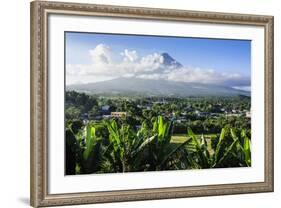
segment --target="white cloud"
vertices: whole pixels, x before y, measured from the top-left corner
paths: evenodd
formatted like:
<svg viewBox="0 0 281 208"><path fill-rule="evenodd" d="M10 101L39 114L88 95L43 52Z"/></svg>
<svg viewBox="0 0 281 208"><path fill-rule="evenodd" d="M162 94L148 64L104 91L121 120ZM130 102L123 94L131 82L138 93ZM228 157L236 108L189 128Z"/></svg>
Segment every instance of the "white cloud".
<svg viewBox="0 0 281 208"><path fill-rule="evenodd" d="M240 90L249 91L250 93L251 89L251 86L235 86L232 88Z"/></svg>
<svg viewBox="0 0 281 208"><path fill-rule="evenodd" d="M89 54L93 63L85 65L79 64L67 64L66 69L67 76L67 84L71 84L76 79L81 82L86 82L85 79L88 80L85 76L102 77L125 77L132 76L144 73L150 73L160 68L163 62L163 58L160 54L156 53L145 56L140 58L135 50L131 50L125 49L119 56L114 54L111 49L107 46L103 44L99 44L93 49L89 50ZM92 82L96 81L95 77ZM73 77L69 79L68 79L68 77ZM68 80L71 80L69 83Z"/></svg>
<svg viewBox="0 0 281 208"><path fill-rule="evenodd" d="M103 44L99 44L93 49L89 50L89 52L93 62L94 63L98 65L110 64L112 61L112 55L110 47L107 46Z"/></svg>
<svg viewBox="0 0 281 208"><path fill-rule="evenodd" d="M92 63L91 64L77 65L68 64L66 67L67 79L67 84L71 84L79 82L94 82L111 79L119 77L135 77L147 79L162 79L174 81L189 82L211 83L216 84L221 84L229 86L250 86L250 81L249 77L244 77L238 74L219 73L212 69L202 69L194 67L178 67L172 63L169 65L164 64L164 57L159 53L155 53L140 57L136 51L127 49L120 53L114 53L108 45L100 44L93 49L89 50L89 56L91 57Z"/></svg>
<svg viewBox="0 0 281 208"><path fill-rule="evenodd" d="M138 60L138 55L136 51L134 50L131 51L127 49L125 49L123 53L122 51L121 54L124 58L123 60L126 62L134 62Z"/></svg>
<svg viewBox="0 0 281 208"><path fill-rule="evenodd" d="M166 70L162 73L158 73L146 74L137 75L138 78L151 79L155 79L157 80L161 79L173 81L188 82L192 82L208 84L213 84L231 86L248 85L250 84L250 80L248 77L244 77L240 75L234 74L228 74L224 73L224 74L216 72L213 70L203 70L199 68L190 68L182 67L182 68L170 70Z"/></svg>
<svg viewBox="0 0 281 208"><path fill-rule="evenodd" d="M211 70L205 70L198 68L187 68L183 67L172 71L168 73L167 74L167 79L169 80L187 82L197 82L204 83L209 84L207 83L215 84L232 85L232 83L236 83L236 85L244 84L241 82L247 82L248 78L244 78L242 75L236 74L219 73L214 70L210 69Z"/></svg>

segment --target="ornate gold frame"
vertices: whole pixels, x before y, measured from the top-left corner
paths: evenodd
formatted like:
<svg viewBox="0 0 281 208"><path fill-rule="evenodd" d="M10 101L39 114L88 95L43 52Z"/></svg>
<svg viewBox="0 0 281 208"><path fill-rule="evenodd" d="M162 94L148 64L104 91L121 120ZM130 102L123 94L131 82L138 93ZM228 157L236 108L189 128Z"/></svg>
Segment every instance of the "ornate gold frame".
<svg viewBox="0 0 281 208"><path fill-rule="evenodd" d="M98 5L70 3L35 1L31 3L31 148L31 205L35 207L62 205L75 205L80 204L146 200L202 196L219 195L249 193L265 192L269 192L273 191L273 114L273 16L266 16L242 14L234 14L206 12L144 8L123 7L119 6ZM47 45L48 39L47 35L48 25L47 18L49 14L65 14L116 17L148 19L174 21L185 21L192 22L234 24L243 25L256 25L264 27L265 31L265 108L264 114L265 116L265 132L264 136L265 148L265 175L264 182L235 184L215 185L180 187L134 190L65 194L48 194L47 147L48 149L48 78Z"/></svg>

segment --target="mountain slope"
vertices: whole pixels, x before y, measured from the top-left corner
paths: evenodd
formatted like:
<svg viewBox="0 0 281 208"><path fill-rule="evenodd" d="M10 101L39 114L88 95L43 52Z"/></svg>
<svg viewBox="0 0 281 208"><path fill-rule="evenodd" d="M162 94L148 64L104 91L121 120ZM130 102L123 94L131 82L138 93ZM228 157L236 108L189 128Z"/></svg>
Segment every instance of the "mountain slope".
<svg viewBox="0 0 281 208"><path fill-rule="evenodd" d="M228 87L208 84L179 82L163 80L157 80L134 78L118 78L112 80L94 83L74 85L66 86L67 90L73 90L91 93L95 94L130 95L158 96L178 96L182 97L193 96L229 96L244 95L249 96L250 92L235 89Z"/></svg>

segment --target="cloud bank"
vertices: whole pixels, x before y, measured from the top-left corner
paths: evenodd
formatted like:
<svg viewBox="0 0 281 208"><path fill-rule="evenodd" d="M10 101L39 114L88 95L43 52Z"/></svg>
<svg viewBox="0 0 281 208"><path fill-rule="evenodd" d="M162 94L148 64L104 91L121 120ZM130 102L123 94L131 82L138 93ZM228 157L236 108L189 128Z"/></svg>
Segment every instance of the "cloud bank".
<svg viewBox="0 0 281 208"><path fill-rule="evenodd" d="M132 50L126 49L120 53L114 53L110 47L104 44L100 44L88 51L92 61L91 64L67 64L66 66L67 84L96 82L121 77L134 77L146 79L154 79L159 80L161 79L173 81L190 82L223 85L233 87L246 86L250 86L250 78L234 73L222 73L218 72L213 69L203 69L196 67L189 67L183 66L167 54L164 55L160 53L154 53L143 56L139 55L136 50Z"/></svg>

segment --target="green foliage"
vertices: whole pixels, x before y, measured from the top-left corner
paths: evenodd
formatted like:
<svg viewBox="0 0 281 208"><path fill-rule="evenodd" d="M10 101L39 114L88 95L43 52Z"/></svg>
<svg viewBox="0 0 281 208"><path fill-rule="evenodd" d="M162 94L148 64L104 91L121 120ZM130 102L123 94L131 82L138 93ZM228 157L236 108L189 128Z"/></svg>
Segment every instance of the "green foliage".
<svg viewBox="0 0 281 208"><path fill-rule="evenodd" d="M77 141L73 132L69 127L68 129L67 127L65 136L66 138L65 144L66 150L65 148L65 153L66 159L65 157L66 168L66 172L65 170L66 175L72 175L76 173L76 168L77 160L78 156L77 155L80 150L80 146Z"/></svg>
<svg viewBox="0 0 281 208"><path fill-rule="evenodd" d="M69 119L73 119L78 118L81 113L81 110L77 107L71 106L67 108L65 112L66 118Z"/></svg>
<svg viewBox="0 0 281 208"><path fill-rule="evenodd" d="M152 140L148 143L149 145L146 151L148 152L148 153L144 159L147 163L148 170L168 170L177 169L177 163L179 162L179 158L176 156L180 151L184 149L186 142L181 143L183 144L177 145L171 143L172 129L173 125L172 122L165 122L162 116L159 116L154 120L153 125L153 129L152 131L153 137L149 138Z"/></svg>
<svg viewBox="0 0 281 208"><path fill-rule="evenodd" d="M201 139L197 139L195 135L190 128L188 130L188 134L191 138L187 144L187 148L189 153L188 158L189 163L190 167L195 169L202 168L213 168L232 167L251 166L251 160L250 141L245 134L244 129L241 133L241 137L239 139L235 133L235 129L231 129L223 128L221 131L218 142L212 144L210 149L208 148L206 140L202 134Z"/></svg>
<svg viewBox="0 0 281 208"><path fill-rule="evenodd" d="M199 136L194 134L190 127L188 129L186 139L183 143L175 143L171 142L173 123L165 121L161 115L152 119L152 123L143 122L141 128L137 131L133 130L129 125L120 123L115 120L107 121L102 125L91 122L87 124L82 128L80 123L76 121L68 123L66 134L66 174L106 173L111 172L155 171L164 170L193 169L213 168L251 166L251 148L250 139L248 138L245 130L240 131L232 128L223 128L219 137L214 137L208 147L208 142L204 135ZM104 133L97 136L97 128Z"/></svg>

